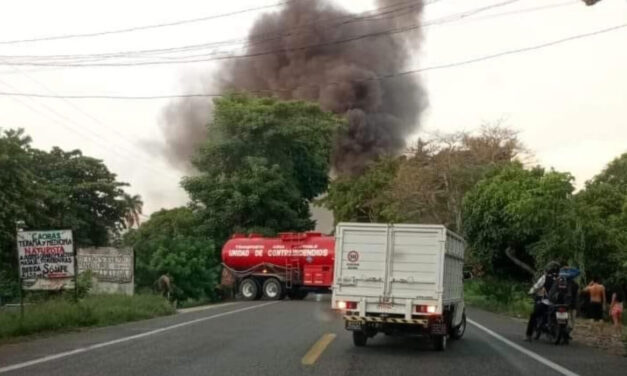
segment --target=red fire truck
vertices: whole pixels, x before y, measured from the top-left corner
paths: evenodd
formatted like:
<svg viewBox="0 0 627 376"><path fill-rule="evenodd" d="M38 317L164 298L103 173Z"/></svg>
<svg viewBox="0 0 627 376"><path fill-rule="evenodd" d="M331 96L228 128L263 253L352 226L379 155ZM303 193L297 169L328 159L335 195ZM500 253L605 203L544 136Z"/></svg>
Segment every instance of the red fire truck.
<svg viewBox="0 0 627 376"><path fill-rule="evenodd" d="M335 239L331 236L326 236L316 232L304 233L283 233L276 237L266 237L256 234L245 235L239 234L234 235L224 246L222 250L222 257L224 269L233 282L242 299L251 300L263 298L273 300L281 299L287 296L292 299L303 299L310 292L329 292L333 282L334 254Z"/></svg>

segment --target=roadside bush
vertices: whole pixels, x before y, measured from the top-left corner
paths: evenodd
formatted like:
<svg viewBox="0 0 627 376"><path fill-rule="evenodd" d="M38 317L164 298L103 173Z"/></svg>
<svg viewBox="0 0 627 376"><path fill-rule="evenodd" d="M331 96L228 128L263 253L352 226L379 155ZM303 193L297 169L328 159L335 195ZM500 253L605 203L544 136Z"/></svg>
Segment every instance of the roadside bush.
<svg viewBox="0 0 627 376"><path fill-rule="evenodd" d="M19 309L9 312L0 313L0 340L8 338L39 333L43 333L76 329L81 327L109 325L166 315L174 313L174 308L162 297L154 295L137 295L133 296L117 295L93 295L85 298L76 303L65 297L59 297L43 302L26 306L23 321L20 317Z"/></svg>
<svg viewBox="0 0 627 376"><path fill-rule="evenodd" d="M492 312L503 313L518 317L527 317L531 312L533 306L532 301L526 292L527 289L525 285L517 282L493 278L484 278L466 281L464 285L465 302L470 306L484 309Z"/></svg>

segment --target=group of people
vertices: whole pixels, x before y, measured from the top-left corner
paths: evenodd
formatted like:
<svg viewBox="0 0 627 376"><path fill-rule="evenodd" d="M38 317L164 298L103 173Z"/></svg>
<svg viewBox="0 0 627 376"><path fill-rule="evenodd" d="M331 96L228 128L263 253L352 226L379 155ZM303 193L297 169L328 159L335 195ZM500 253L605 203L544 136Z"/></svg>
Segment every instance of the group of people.
<svg viewBox="0 0 627 376"><path fill-rule="evenodd" d="M525 339L531 341L533 334L537 327L543 324L547 318L550 308L554 305L564 305L568 307L569 317L569 332L574 328L575 315L579 307L578 300L580 288L575 280L580 274L580 270L552 261L546 267L544 273L529 290L529 294L534 295L534 307L528 322ZM586 310L586 316L598 322L603 320L604 309L607 305L606 300L607 293L605 288L597 277L593 277L588 285L581 291L589 297L589 303ZM611 301L608 312L614 325L617 334L622 334L623 296L621 290L612 294Z"/></svg>

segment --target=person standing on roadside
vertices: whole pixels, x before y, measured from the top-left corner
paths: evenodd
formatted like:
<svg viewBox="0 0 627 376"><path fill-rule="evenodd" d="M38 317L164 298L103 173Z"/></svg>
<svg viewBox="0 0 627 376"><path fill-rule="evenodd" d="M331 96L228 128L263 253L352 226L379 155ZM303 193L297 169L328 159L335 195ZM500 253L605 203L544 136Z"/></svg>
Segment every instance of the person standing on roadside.
<svg viewBox="0 0 627 376"><path fill-rule="evenodd" d="M610 316L614 324L614 326L617 335L622 335L622 324L623 302L623 297L622 292L615 292L612 294L612 298L609 310Z"/></svg>
<svg viewBox="0 0 627 376"><path fill-rule="evenodd" d="M590 305L589 309L591 318L596 321L601 321L603 318L604 307L606 306L606 291L605 287L601 284L599 278L595 276L591 280L589 284L584 290L584 292L588 293L590 298Z"/></svg>

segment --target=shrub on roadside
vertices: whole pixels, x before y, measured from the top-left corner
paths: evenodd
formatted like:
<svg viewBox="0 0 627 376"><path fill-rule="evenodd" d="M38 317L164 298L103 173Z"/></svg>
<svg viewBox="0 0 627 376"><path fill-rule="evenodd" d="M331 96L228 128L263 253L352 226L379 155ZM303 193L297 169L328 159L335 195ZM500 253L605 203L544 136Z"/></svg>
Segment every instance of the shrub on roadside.
<svg viewBox="0 0 627 376"><path fill-rule="evenodd" d="M528 317L533 307L531 298L527 295L525 286L522 283L493 278L485 278L466 281L464 287L465 301L467 305L499 313L502 313L518 317Z"/></svg>

